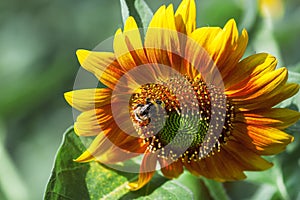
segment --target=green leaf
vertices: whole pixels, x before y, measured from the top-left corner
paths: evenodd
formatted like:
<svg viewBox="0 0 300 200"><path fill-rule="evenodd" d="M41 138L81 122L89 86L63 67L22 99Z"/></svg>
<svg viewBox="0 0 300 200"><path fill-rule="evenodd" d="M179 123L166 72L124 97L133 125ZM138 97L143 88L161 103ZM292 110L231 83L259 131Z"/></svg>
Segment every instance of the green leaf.
<svg viewBox="0 0 300 200"><path fill-rule="evenodd" d="M126 19L130 16L134 17L136 21L139 28L146 28L148 25L153 15L152 11L151 10L144 0L120 0L123 23L125 23Z"/></svg>
<svg viewBox="0 0 300 200"><path fill-rule="evenodd" d="M80 155L85 150L85 146L82 144L81 140L74 132L72 128L70 129L66 131L63 142L57 154L53 171L47 186L45 194L45 199L99 199L103 198L108 199L158 199L193 199L193 194L191 190L177 181L170 181L157 173L148 184L138 191L132 192L127 189L127 183L138 178L138 174L127 173L114 170L95 162L83 163L77 163L72 160Z"/></svg>
<svg viewBox="0 0 300 200"><path fill-rule="evenodd" d="M164 200L173 199L178 200L187 199L195 199L192 191L188 188L179 182L175 180L166 182L165 178L159 175L155 175L150 183L140 190L139 190L135 192L130 192L120 198L125 200L130 199L159 199ZM160 184L163 183L165 184Z"/></svg>
<svg viewBox="0 0 300 200"><path fill-rule="evenodd" d="M95 162L85 163L77 163L72 160L79 156L85 149L85 147L78 136L74 132L72 128L66 131L63 142L58 152L52 174L48 183L45 195L45 199L98 199L109 194L114 195L114 191L117 190L119 195L128 191L126 185L128 181L126 176L121 176L116 172L107 168L106 168Z"/></svg>
<svg viewBox="0 0 300 200"><path fill-rule="evenodd" d="M57 154L55 163L53 171L47 186L45 195L45 199L89 199L88 189L85 183L85 177L90 167L89 163L81 164L73 162L73 159L81 153L84 149L84 147L80 141L75 135L71 128L65 132L64 140Z"/></svg>

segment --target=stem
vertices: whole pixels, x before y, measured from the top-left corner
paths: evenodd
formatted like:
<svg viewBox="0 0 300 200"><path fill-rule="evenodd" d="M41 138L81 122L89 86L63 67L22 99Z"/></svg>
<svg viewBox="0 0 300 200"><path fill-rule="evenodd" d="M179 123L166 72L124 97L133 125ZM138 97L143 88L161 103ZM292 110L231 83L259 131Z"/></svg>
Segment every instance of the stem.
<svg viewBox="0 0 300 200"><path fill-rule="evenodd" d="M224 188L222 183L214 181L215 180L205 179L207 178L202 178L202 179L209 191L211 196L216 200L228 200L230 199L227 194L225 188Z"/></svg>
<svg viewBox="0 0 300 200"><path fill-rule="evenodd" d="M26 200L29 199L29 195L28 190L25 184L18 173L17 170L8 153L4 147L4 142L5 130L4 125L0 118L0 157L1 161L0 170L0 187L1 187L4 194L7 199L22 199Z"/></svg>
<svg viewBox="0 0 300 200"><path fill-rule="evenodd" d="M276 184L280 194L283 198L283 199L288 200L290 200L290 196L289 195L283 179L281 167L281 163L276 159L275 159L274 163L277 167L275 168L276 178L277 176L276 180Z"/></svg>

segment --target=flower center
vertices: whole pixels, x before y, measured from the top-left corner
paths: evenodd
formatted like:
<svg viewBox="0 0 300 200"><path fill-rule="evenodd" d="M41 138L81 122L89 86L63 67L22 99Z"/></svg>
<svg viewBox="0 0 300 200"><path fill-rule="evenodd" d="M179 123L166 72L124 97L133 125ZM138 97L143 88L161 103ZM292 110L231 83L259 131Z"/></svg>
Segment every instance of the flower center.
<svg viewBox="0 0 300 200"><path fill-rule="evenodd" d="M226 95L219 89L211 85L209 86L200 78L191 79L186 76L183 78L172 78L167 81L163 81L142 85L136 93L132 95L130 102L130 113L133 124L140 137L148 144L148 150L152 152L158 152L158 156L176 160L180 158L184 161L190 162L193 159L200 159L210 155L215 150L220 150L220 145L226 142L226 138L229 136L232 125L231 122L234 116L234 108L226 98ZM219 128L220 131L215 131Z"/></svg>

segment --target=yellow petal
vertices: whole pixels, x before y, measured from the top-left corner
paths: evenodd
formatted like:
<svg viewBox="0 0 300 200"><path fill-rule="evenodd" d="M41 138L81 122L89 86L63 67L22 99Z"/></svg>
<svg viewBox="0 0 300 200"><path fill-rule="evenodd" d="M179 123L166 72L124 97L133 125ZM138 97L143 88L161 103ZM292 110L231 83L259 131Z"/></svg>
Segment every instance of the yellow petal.
<svg viewBox="0 0 300 200"><path fill-rule="evenodd" d="M99 88L95 89L86 89L78 90L67 92L64 95L64 96L66 100L71 106L80 111L85 111L101 107L110 103L111 95L112 92L111 89L105 88Z"/></svg>
<svg viewBox="0 0 300 200"><path fill-rule="evenodd" d="M165 12L165 16L163 17L165 17L163 21L164 24L162 28L174 30L175 32L176 28L175 23L175 19L173 6L171 3L167 8Z"/></svg>
<svg viewBox="0 0 300 200"><path fill-rule="evenodd" d="M145 153L143 158L142 163L140 167L140 171L138 180L134 182L129 183L128 185L129 189L133 191L137 190L141 188L150 181L153 176L154 175L157 162L157 154L153 153Z"/></svg>
<svg viewBox="0 0 300 200"><path fill-rule="evenodd" d="M123 33L126 45L132 56L135 61L136 65L140 65L148 63L148 60L145 54L139 28L138 27L134 18L130 16L126 21L124 28L124 33ZM116 51L115 54L117 53Z"/></svg>
<svg viewBox="0 0 300 200"><path fill-rule="evenodd" d="M188 37L185 43L184 61L182 67L179 71L183 74L187 74L191 79L193 79L201 74L201 77L208 83L212 83L212 81L215 85L219 85L215 81L218 74L219 76L219 82L223 84L223 80L220 74L218 69L213 61L211 57L207 52L207 51L201 44L201 42L205 43L207 40L209 44L210 38L211 36L213 39L214 32L218 32L218 28L207 28L207 30L200 30L201 28L193 32L191 37Z"/></svg>
<svg viewBox="0 0 300 200"><path fill-rule="evenodd" d="M111 133L111 129L106 129L98 134L86 151L76 159L74 160L77 162L88 162L92 160L95 160L97 155L103 155L103 153L107 151L112 145L111 141L108 139L107 134Z"/></svg>
<svg viewBox="0 0 300 200"><path fill-rule="evenodd" d="M140 153L137 153L125 150L113 144L110 140L106 135L107 134L101 134L92 142L95 144L97 140L97 151L95 151L91 145L88 150L87 150L76 159L73 161L80 162L85 162L96 161L105 164L113 164L115 163L124 161L136 156L140 155ZM143 151L146 148L142 148Z"/></svg>
<svg viewBox="0 0 300 200"><path fill-rule="evenodd" d="M200 27L202 28L198 28L189 36L198 43L199 43L199 45L207 50L209 50L209 46L215 38L222 30L221 28L217 27ZM210 52L211 54L211 51Z"/></svg>
<svg viewBox="0 0 300 200"><path fill-rule="evenodd" d="M115 35L113 44L114 48L115 56L120 64L124 71L128 71L134 67L140 65L144 63L148 63L148 61L144 52L139 30L137 25L136 22L133 17L128 17L128 18L125 23L124 30L124 32L121 31L121 29L118 29Z"/></svg>
<svg viewBox="0 0 300 200"><path fill-rule="evenodd" d="M249 134L254 140L259 141L265 144L271 144L271 145L275 143L279 144L286 145L293 141L293 136L289 135L282 131L272 127L268 127L252 126L248 126Z"/></svg>
<svg viewBox="0 0 300 200"><path fill-rule="evenodd" d="M170 29L176 31L175 20L173 6L172 4L167 7L164 5L159 8L153 16L152 19L149 24L149 28L155 28Z"/></svg>
<svg viewBox="0 0 300 200"><path fill-rule="evenodd" d="M194 0L183 0L180 4L175 14L175 20L177 31L188 35L192 33L195 29L196 25L196 8Z"/></svg>
<svg viewBox="0 0 300 200"><path fill-rule="evenodd" d="M93 110L86 111L81 113L77 118L75 123L74 124L74 130L77 135L82 136L91 136L99 134L102 131L110 126L113 121L113 118L110 110L110 106L109 105L104 107Z"/></svg>
<svg viewBox="0 0 300 200"><path fill-rule="evenodd" d="M97 148L101 151L96 151L94 155L95 159L93 160L106 164L113 164L118 162L122 162L131 158L138 156L142 154L146 151L147 145L143 144L141 139L139 138L128 136L125 137L125 135L119 133L118 137L122 139L115 139L115 137L111 136L107 135L107 133L105 139L108 145L109 145L107 149L106 149L105 145ZM100 150L105 149L105 151Z"/></svg>
<svg viewBox="0 0 300 200"><path fill-rule="evenodd" d="M123 72L121 68L117 62L115 57L113 53L105 52L99 52L84 50L77 50L76 54L80 63L83 68L92 73L104 84L108 86L108 87L112 89L123 74Z"/></svg>
<svg viewBox="0 0 300 200"><path fill-rule="evenodd" d="M90 51L82 49L80 49L76 51L76 52L78 60L82 67L89 71L96 71L96 69L98 69L102 72L110 65L115 62L115 58L113 53L105 52L100 52Z"/></svg>
<svg viewBox="0 0 300 200"><path fill-rule="evenodd" d="M106 164L115 164L121 162L123 162L134 157L136 157L140 155L142 153L136 153L128 151L127 151L116 146L111 146L108 150L100 155L97 155L94 160L101 163Z"/></svg>
<svg viewBox="0 0 300 200"><path fill-rule="evenodd" d="M173 7L171 4L167 9L165 6L160 7L156 13L154 15L149 25L145 38L145 47L150 49L156 48L156 49L161 51L162 50L171 52L176 51L179 49L179 43L176 29L175 24L174 14ZM159 56L159 54L155 54L155 56ZM156 61L156 58L152 60ZM149 55L152 56L154 55Z"/></svg>
<svg viewBox="0 0 300 200"><path fill-rule="evenodd" d="M129 39L136 39L134 40L136 41L132 41L133 46L139 48L143 48L142 42L140 36L138 29L139 29L135 20L132 16L129 16L126 21L124 27L124 33L132 31L135 33L133 34L128 35ZM135 38L134 37L135 35Z"/></svg>
<svg viewBox="0 0 300 200"><path fill-rule="evenodd" d="M85 162L89 162L95 160L95 158L87 149L85 152L80 155L77 159L74 159L75 162L80 162L84 163Z"/></svg>
<svg viewBox="0 0 300 200"><path fill-rule="evenodd" d="M124 71L127 71L136 66L136 65L135 61L131 55L126 43L125 38L121 30L122 29L118 29L116 33L115 32L113 47L114 45L114 50L116 58Z"/></svg>
<svg viewBox="0 0 300 200"><path fill-rule="evenodd" d="M85 162L91 158L92 155L96 161L102 162L107 161L107 152L112 150L113 147L120 147L117 145L122 144L122 143L127 137L131 137L126 134L123 133L119 128L116 127L110 128L105 129L97 135L90 145L87 149L87 152L89 152L89 154L86 153L75 160L78 162ZM111 160L115 160L115 158L111 158Z"/></svg>
<svg viewBox="0 0 300 200"><path fill-rule="evenodd" d="M173 6L171 5L167 8L164 6L160 7L160 8L154 15L150 23L146 33L145 40L145 47L146 53L150 63L154 63L161 64L171 67L176 68L181 61L177 54L182 55L179 53L185 49L183 47L181 50L178 36L178 32L176 31L174 15Z"/></svg>

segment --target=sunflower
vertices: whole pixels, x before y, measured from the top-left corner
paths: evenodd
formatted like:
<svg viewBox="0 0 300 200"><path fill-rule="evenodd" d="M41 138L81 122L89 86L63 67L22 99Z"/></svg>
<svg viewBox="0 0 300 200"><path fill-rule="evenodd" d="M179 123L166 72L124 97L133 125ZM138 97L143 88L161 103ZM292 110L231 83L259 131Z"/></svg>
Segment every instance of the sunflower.
<svg viewBox="0 0 300 200"><path fill-rule="evenodd" d="M78 59L82 67L95 75L107 88L84 89L65 93L65 98L70 105L81 112L74 124L74 131L80 136L94 136L94 140L83 154L76 159L77 162L97 161L106 164L117 163L139 155L143 155L138 180L129 184L130 190L138 190L149 182L155 172L158 163L164 176L171 179L179 176L185 168L193 174L220 181L240 180L246 178L244 171L257 171L269 169L273 165L260 156L272 155L282 152L293 139L291 135L285 134L284 129L296 122L300 117L300 113L284 108L275 108L274 106L297 93L300 85L287 82L287 68L275 69L277 64L276 58L266 53L258 53L242 59L248 40L247 30L239 32L233 19L229 20L223 28L215 27L206 27L196 28L196 15L195 2L191 0L183 0L174 14L173 5L160 7L153 16L143 40L134 18L129 16L124 26L124 30L117 30L113 42L114 52L102 52L83 50L77 50Z"/></svg>

